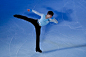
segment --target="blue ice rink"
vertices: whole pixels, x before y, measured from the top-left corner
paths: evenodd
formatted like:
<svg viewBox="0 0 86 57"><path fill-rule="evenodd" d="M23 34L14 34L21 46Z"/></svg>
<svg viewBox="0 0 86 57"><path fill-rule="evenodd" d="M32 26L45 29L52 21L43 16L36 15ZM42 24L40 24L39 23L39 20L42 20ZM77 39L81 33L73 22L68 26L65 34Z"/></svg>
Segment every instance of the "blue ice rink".
<svg viewBox="0 0 86 57"><path fill-rule="evenodd" d="M0 5L0 57L86 57L86 0L1 0ZM46 13L50 10L54 12L54 17L58 20L58 24L52 23L47 24L49 25L43 26L41 29L41 33L40 42L41 50L44 52L42 53L35 52L36 39L36 35L34 26L30 23L24 20L13 17L14 14L20 14L31 18L38 19L41 17L37 15L32 12L28 12L27 9L33 9L41 13L48 14Z"/></svg>

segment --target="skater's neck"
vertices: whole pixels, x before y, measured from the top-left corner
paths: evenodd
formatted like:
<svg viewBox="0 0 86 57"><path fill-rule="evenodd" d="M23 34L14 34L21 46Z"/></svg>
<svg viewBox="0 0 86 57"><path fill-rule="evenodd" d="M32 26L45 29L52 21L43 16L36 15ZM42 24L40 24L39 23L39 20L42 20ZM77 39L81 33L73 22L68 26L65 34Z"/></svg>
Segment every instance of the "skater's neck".
<svg viewBox="0 0 86 57"><path fill-rule="evenodd" d="M45 18L48 19L47 14Z"/></svg>

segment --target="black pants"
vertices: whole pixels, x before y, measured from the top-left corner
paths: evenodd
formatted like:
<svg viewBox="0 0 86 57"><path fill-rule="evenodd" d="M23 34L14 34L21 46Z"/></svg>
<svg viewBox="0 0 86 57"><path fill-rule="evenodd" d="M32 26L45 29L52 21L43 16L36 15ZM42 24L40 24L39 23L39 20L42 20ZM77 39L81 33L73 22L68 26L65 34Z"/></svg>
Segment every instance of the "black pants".
<svg viewBox="0 0 86 57"><path fill-rule="evenodd" d="M26 16L19 15L15 15L13 16L27 21L32 23L35 27L36 35L36 48L39 49L40 49L40 42L39 44L40 40L40 33L41 25L40 27L38 23L37 22L37 18L36 20L31 18L26 17Z"/></svg>

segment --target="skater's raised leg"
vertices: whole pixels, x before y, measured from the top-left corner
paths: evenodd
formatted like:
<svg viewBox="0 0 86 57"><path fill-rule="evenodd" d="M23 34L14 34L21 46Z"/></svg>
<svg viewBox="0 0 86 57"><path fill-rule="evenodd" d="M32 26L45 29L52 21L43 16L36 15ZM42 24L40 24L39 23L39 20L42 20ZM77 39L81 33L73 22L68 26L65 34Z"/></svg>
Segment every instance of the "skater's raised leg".
<svg viewBox="0 0 86 57"><path fill-rule="evenodd" d="M15 15L12 16L25 20L32 23L34 25L36 25L37 21L37 20L30 18L29 18L25 16L15 14Z"/></svg>

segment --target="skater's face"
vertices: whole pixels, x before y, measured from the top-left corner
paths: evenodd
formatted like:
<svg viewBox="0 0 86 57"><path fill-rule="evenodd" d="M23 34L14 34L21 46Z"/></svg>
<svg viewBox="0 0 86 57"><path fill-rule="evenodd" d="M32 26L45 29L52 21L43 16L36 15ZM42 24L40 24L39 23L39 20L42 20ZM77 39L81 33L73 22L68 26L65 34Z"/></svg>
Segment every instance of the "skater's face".
<svg viewBox="0 0 86 57"><path fill-rule="evenodd" d="M52 15L47 14L47 18L52 18Z"/></svg>

